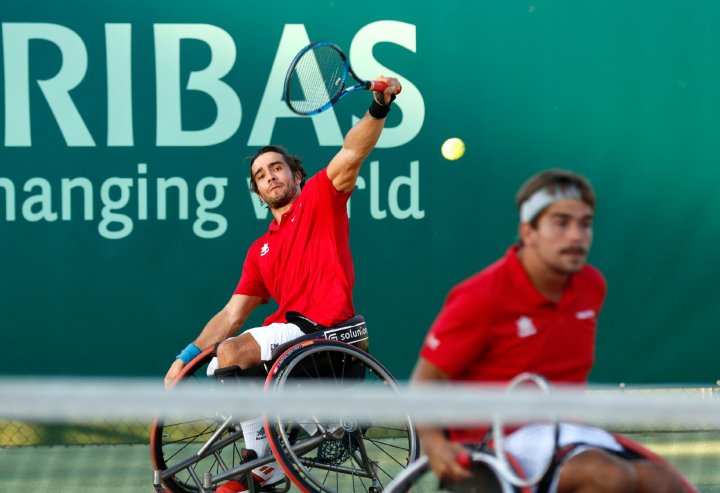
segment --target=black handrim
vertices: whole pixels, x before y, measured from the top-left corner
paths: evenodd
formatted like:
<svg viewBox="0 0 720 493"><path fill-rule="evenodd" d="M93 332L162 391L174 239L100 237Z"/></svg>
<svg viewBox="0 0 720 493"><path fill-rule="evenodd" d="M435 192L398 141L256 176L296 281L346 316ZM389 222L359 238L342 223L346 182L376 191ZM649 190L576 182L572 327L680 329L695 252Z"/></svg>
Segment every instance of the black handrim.
<svg viewBox="0 0 720 493"><path fill-rule="evenodd" d="M184 459L194 452L189 449L204 443L217 429L219 425L217 417L193 416L171 418L172 422L167 423L165 417L159 417L156 421L151 439L151 452L154 458L154 462L159 469L163 470L173 463L173 459ZM176 475L165 479L164 483L167 488L174 493L196 493L200 491L188 470L184 469ZM212 352L201 356L190 362L181 380L202 380L205 367L212 358ZM201 479L204 472L218 473L224 470L214 457L199 463L201 467L192 467ZM223 456L234 465L241 461L240 452L243 443L235 442L229 445L231 449L223 448ZM193 430L189 432L184 430Z"/></svg>

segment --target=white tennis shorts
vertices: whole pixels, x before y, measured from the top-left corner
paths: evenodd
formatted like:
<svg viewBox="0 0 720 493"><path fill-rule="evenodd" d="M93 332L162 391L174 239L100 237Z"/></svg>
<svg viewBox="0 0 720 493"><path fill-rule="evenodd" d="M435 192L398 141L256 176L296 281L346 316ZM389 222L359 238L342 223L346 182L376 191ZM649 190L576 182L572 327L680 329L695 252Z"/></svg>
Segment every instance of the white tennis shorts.
<svg viewBox="0 0 720 493"><path fill-rule="evenodd" d="M517 460L525 473L528 477L535 476L550 460L555 450L554 445L554 426L547 424L532 424L520 428L505 438L505 450ZM601 448L621 452L623 448L609 432L601 428L571 423L561 423L559 427L558 448L577 443L582 443L563 458L564 462L584 451L594 448ZM559 473L559 467L555 473L548 493L556 493Z"/></svg>
<svg viewBox="0 0 720 493"><path fill-rule="evenodd" d="M261 353L261 360L266 361L271 359L273 350L280 345L305 335L305 334L297 325L289 323L273 323L267 326L263 326L249 329L244 333L249 333L256 341L260 347Z"/></svg>
<svg viewBox="0 0 720 493"><path fill-rule="evenodd" d="M250 334L260 347L260 359L264 361L269 361L272 356L273 349L306 334L296 324L289 324L273 323L275 324L266 325L262 327L255 327L244 332ZM214 357L208 365L207 372L209 377L213 376L218 367L217 357ZM234 337L229 337L228 339L234 339Z"/></svg>
<svg viewBox="0 0 720 493"><path fill-rule="evenodd" d="M261 360L266 361L270 360L274 349L280 345L305 335L297 325L286 323L274 323L269 325L249 329L244 333L249 333L256 341L260 347L261 353ZM213 376L215 371L218 367L217 359L215 356L208 365L207 372L207 376Z"/></svg>

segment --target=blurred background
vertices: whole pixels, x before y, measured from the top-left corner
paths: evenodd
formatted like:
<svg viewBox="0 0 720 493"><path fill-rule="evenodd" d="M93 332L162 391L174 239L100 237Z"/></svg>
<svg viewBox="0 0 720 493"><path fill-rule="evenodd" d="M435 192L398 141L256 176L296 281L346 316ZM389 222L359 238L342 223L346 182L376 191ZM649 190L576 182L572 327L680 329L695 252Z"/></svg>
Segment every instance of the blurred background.
<svg viewBox="0 0 720 493"><path fill-rule="evenodd" d="M28 2L5 0L1 12L0 112L0 331L7 351L0 362L1 375L163 376L175 356L228 300L237 282L248 245L268 227L269 215L247 191L248 157L265 144L281 144L302 157L309 174L320 170L338 150L343 136L369 105L366 93L346 98L331 111L311 119L291 115L282 102L283 77L293 55L309 41L330 40L342 46L359 76L396 75L404 84L382 139L366 163L350 204L351 240L356 270L355 305L369 323L372 353L400 379L408 378L423 338L451 287L501 256L516 239L515 191L528 176L547 167L567 168L587 175L598 193L594 246L589 259L606 274L610 291L599 321L597 356L592 382L714 384L720 377L716 353L720 323L719 284L720 217L716 194L720 171L720 3L712 1L448 1L422 4L402 0L368 8L348 2L124 1ZM449 137L463 138L468 150L460 160L446 161L439 150ZM248 322L259 326L274 306L263 306Z"/></svg>

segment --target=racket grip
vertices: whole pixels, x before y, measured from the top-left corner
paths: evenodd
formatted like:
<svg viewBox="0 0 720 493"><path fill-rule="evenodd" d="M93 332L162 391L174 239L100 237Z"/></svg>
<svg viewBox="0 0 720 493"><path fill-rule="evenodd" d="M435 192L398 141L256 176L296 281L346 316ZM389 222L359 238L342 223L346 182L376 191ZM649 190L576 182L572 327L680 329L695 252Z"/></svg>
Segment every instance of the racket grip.
<svg viewBox="0 0 720 493"><path fill-rule="evenodd" d="M463 451L456 455L456 463L464 468L469 469L472 464L472 461L471 456L469 451Z"/></svg>
<svg viewBox="0 0 720 493"><path fill-rule="evenodd" d="M370 80L368 89L374 92L383 92L388 86L385 82L381 81L371 81Z"/></svg>
<svg viewBox="0 0 720 493"><path fill-rule="evenodd" d="M388 86L388 84L382 81L377 80L375 81L370 81L369 84L368 89L374 92L384 92L385 90ZM398 93L398 95L401 91L401 89Z"/></svg>

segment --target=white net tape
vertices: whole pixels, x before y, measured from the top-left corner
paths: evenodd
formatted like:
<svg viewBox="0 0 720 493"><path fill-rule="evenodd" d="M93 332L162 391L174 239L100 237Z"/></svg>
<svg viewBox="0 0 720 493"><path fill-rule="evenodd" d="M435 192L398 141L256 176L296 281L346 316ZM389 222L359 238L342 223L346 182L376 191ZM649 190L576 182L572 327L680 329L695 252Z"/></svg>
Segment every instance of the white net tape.
<svg viewBox="0 0 720 493"><path fill-rule="evenodd" d="M263 414L278 414L289 417L311 413L320 418L330 418L350 412L374 419L383 419L409 415L416 420L429 423L471 424L490 421L494 416L501 415L506 422L523 422L541 419L569 420L601 425L644 426L656 424L701 427L720 427L720 394L716 388L611 390L606 387L577 388L573 387L554 388L548 395L521 388L509 395L503 389L484 386L454 385L411 387L404 385L395 393L383 388L364 388L360 386L340 391L335 387L311 385L274 392L264 391L259 385L186 385L167 392L157 380L71 379L28 379L0 379L0 419L40 422L98 418L137 420L151 419L159 414L178 413L231 413L235 416L251 417Z"/></svg>

